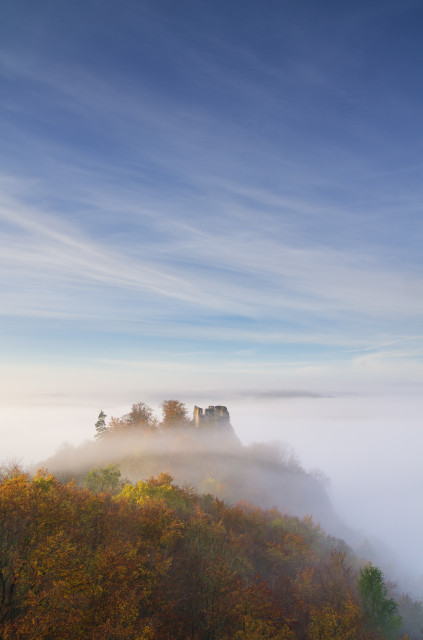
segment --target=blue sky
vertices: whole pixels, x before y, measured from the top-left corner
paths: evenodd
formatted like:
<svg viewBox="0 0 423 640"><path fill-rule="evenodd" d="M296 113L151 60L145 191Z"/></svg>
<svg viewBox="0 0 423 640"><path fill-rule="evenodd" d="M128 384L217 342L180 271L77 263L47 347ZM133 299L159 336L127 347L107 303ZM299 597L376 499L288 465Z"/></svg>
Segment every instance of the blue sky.
<svg viewBox="0 0 423 640"><path fill-rule="evenodd" d="M8 393L21 393L23 377L36 389L65 392L72 371L75 388L87 389L94 375L118 395L135 374L144 389L171 389L172 380L192 388L238 387L271 388L278 385L330 392L362 384L422 384L423 287L422 256L423 226L422 47L423 7L420 1L298 2L99 1L54 2L4 1L0 29L0 235L2 368Z"/></svg>

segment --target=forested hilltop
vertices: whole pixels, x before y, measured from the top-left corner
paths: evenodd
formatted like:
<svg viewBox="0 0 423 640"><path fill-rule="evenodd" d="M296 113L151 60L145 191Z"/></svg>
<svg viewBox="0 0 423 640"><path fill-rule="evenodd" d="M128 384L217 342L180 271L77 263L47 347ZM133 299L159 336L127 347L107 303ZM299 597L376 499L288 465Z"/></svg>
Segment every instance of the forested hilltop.
<svg viewBox="0 0 423 640"><path fill-rule="evenodd" d="M163 401L161 420L143 403L134 404L128 414L108 419L101 410L95 425L94 438L77 447L65 446L43 464L41 471L27 473L18 468L4 469L0 478L0 638L51 640L73 638L147 640L345 640L423 638L423 604L397 592L377 567L356 556L342 539L345 528L333 512L324 485L314 476L305 472L292 452L272 444L241 445L222 407L210 407L210 414L219 418L191 420L184 404L175 400Z"/></svg>
<svg viewBox="0 0 423 640"><path fill-rule="evenodd" d="M120 491L90 491L72 483L62 484L45 470L32 477L16 468L3 471L0 478L0 637L9 640L73 640L77 638L95 640L374 640L404 638L399 606L389 594L380 569L359 563L341 541L326 536L310 519L302 520L244 504L229 506L209 494L202 496L186 488L179 488L167 474L123 486ZM416 616L418 604L403 596L399 605Z"/></svg>
<svg viewBox="0 0 423 640"><path fill-rule="evenodd" d="M289 514L302 517L310 515L332 534L345 537L347 530L334 513L325 487L320 478L305 472L295 455L288 449L277 443L257 443L247 446L241 444L229 420L202 420L199 427L190 417L186 406L178 400L163 401L161 419L157 418L151 408L141 402L133 405L130 412L120 417L107 417L101 410L94 431L95 438L77 447L65 446L52 457L39 463L65 482L73 478L82 486L89 471L117 464L122 477L133 482L164 472L169 472L178 484L191 486L201 493L209 493L233 503L242 499L264 507L276 507Z"/></svg>

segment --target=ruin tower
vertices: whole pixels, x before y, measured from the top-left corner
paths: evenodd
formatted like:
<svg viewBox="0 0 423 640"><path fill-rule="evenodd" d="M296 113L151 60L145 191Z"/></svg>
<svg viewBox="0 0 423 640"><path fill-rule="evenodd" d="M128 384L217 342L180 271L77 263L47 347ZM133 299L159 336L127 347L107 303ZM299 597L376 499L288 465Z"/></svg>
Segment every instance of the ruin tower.
<svg viewBox="0 0 423 640"><path fill-rule="evenodd" d="M230 416L226 406L219 405L215 406L210 406L203 411L203 409L197 406L194 407L193 420L196 428L207 427L226 427L230 426Z"/></svg>
<svg viewBox="0 0 423 640"><path fill-rule="evenodd" d="M204 417L203 413L203 409L197 406L194 406L193 417L194 424L197 429L200 425L200 424Z"/></svg>

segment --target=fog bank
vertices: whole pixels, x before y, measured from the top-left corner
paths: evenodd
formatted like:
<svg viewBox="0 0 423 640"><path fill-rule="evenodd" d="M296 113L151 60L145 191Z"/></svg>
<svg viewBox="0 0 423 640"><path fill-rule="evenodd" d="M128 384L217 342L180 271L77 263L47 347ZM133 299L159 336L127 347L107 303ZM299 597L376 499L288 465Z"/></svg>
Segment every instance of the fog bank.
<svg viewBox="0 0 423 640"><path fill-rule="evenodd" d="M421 464L423 398L417 395L318 395L307 391L303 393L265 394L222 392L218 395L177 396L191 409L194 403L204 406L210 403L222 403L228 406L236 433L243 443L279 441L293 448L306 472L318 468L330 479L329 494L336 511L347 525L361 532L363 539L377 537L386 545L393 562L397 562L408 571L418 577L423 574L423 560L420 552L423 535L423 520L420 507L423 482L423 468ZM19 459L25 464L33 464L50 456L65 442L77 445L94 436L94 424L100 407L109 415L119 416L129 410L130 402L108 404L106 396L92 399L62 398L56 400L55 405L31 404L20 406L3 404L0 408L1 459ZM158 410L158 396L134 397L132 401L144 400Z"/></svg>

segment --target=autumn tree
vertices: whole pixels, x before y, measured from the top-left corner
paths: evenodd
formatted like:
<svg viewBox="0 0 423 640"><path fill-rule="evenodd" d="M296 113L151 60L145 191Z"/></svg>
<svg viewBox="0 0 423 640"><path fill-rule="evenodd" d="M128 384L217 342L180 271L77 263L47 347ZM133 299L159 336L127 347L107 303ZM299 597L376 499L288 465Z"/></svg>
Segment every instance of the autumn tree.
<svg viewBox="0 0 423 640"><path fill-rule="evenodd" d="M124 418L129 426L134 427L138 427L146 429L155 428L157 424L157 421L155 417L151 408L141 401L137 403L133 404L130 412L124 416Z"/></svg>
<svg viewBox="0 0 423 640"><path fill-rule="evenodd" d="M162 413L162 421L161 425L165 428L170 428L185 425L187 425L189 421L188 412L185 404L179 401L175 400L167 400L161 403Z"/></svg>
<svg viewBox="0 0 423 640"><path fill-rule="evenodd" d="M112 417L110 421L109 428L110 433L115 435L124 432L138 430L147 431L157 429L157 420L154 415L152 409L143 402L139 402L132 405L131 411L119 418Z"/></svg>
<svg viewBox="0 0 423 640"><path fill-rule="evenodd" d="M353 601L350 594L340 608L326 604L320 609L315 608L312 611L310 623L307 629L307 640L371 640L363 627L361 612L358 604Z"/></svg>
<svg viewBox="0 0 423 640"><path fill-rule="evenodd" d="M354 591L355 575L352 563L351 553L346 549L342 549L335 548L330 550L322 556L316 574L319 585L319 591L323 600L337 609L343 608L348 595Z"/></svg>
<svg viewBox="0 0 423 640"><path fill-rule="evenodd" d="M188 640L384 640L394 638L399 618L395 602L389 596L380 570L370 565L361 571L357 589L355 566L343 550L330 551L334 543L307 519L302 520L244 504L229 506L211 496L199 496L189 489L179 487L167 473L125 487L115 496L120 480L118 467L111 465L91 473L92 491L72 483L62 484L44 469L33 477L16 469L0 471L0 639L5 640Z"/></svg>

